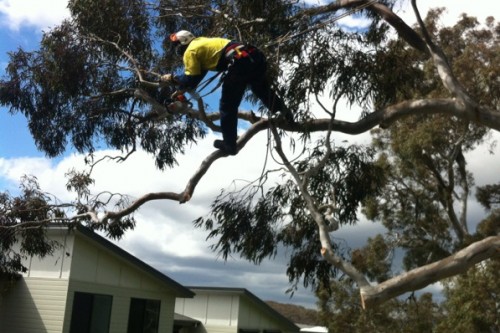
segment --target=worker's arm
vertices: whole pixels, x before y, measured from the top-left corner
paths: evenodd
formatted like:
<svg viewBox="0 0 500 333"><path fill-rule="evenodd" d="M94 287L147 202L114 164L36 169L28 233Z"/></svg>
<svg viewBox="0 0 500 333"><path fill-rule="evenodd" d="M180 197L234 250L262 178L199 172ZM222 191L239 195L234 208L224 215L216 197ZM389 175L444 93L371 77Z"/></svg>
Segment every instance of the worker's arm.
<svg viewBox="0 0 500 333"><path fill-rule="evenodd" d="M193 90L200 83L208 71L202 67L198 48L188 48L183 56L184 69L184 73L180 75L175 75L174 82L182 89Z"/></svg>
<svg viewBox="0 0 500 333"><path fill-rule="evenodd" d="M184 74L180 75L175 75L173 78L173 82L178 85L180 89L191 90L195 88L202 80L205 76L207 72L208 71L204 71L200 73L202 74L196 75L188 75Z"/></svg>
<svg viewBox="0 0 500 333"><path fill-rule="evenodd" d="M165 74L160 77L160 81L164 83L177 85L181 90L192 90L196 87L206 74L206 70L205 72L199 75L187 75L185 74L181 75Z"/></svg>

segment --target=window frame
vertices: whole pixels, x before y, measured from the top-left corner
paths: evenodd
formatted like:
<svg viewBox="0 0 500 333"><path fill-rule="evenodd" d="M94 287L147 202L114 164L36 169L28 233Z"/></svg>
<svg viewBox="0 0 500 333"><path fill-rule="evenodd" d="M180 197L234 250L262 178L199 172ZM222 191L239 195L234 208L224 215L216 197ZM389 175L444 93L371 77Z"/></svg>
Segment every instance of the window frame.
<svg viewBox="0 0 500 333"><path fill-rule="evenodd" d="M113 295L75 291L73 295L73 300L71 317L69 333L109 333L111 321L111 317L113 302Z"/></svg>
<svg viewBox="0 0 500 333"><path fill-rule="evenodd" d="M127 333L159 333L159 325L161 313L161 300L157 299L149 299L132 297L130 301L127 328ZM150 325L146 326L148 319L151 320Z"/></svg>

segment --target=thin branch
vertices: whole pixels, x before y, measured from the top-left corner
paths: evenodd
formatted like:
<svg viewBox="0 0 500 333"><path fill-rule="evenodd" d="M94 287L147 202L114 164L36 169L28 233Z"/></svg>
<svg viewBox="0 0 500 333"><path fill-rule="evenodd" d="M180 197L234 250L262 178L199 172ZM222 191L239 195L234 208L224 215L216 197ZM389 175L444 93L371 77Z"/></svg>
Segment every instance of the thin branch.
<svg viewBox="0 0 500 333"><path fill-rule="evenodd" d="M201 97L197 92L193 91L189 91L189 93L196 101L198 106L199 118L202 121L212 130L215 132L220 132L221 130L220 126L215 125L212 120L208 118L206 113L205 110L204 103Z"/></svg>
<svg viewBox="0 0 500 333"><path fill-rule="evenodd" d="M328 128L326 137L325 139L326 151L324 155L316 165L310 168L305 173L303 179L305 186L309 179L325 166L332 153L332 149L330 141L332 130L332 124L336 114L337 105L343 93L339 94L334 102L333 108L333 112L329 113L331 121Z"/></svg>
<svg viewBox="0 0 500 333"><path fill-rule="evenodd" d="M309 194L302 181L299 174L287 158L282 149L280 136L271 122L270 127L275 139L276 146L275 147L284 164L290 172L292 176L295 180L312 218L313 218L317 225L319 233L319 239L322 247L320 250L321 255L332 265L336 267L353 279L361 287L366 287L370 285L366 278L354 266L348 262L343 260L340 256L336 255L333 250L329 233L330 229L326 224L321 213L317 208L314 198Z"/></svg>
<svg viewBox="0 0 500 333"><path fill-rule="evenodd" d="M112 42L108 40L105 40L95 35L86 36L87 39L97 41L103 44L106 44L112 46L124 56L132 66L132 70L141 84L151 87L156 88L160 86L160 82L154 82L148 81L144 79L143 74L145 70L141 68L138 62L131 54L120 47L117 42ZM151 72L153 75L157 76L159 81L160 76L159 74Z"/></svg>
<svg viewBox="0 0 500 333"><path fill-rule="evenodd" d="M96 161L91 163L90 165L90 169L89 173L92 173L92 171L97 164L105 160L114 160L120 163L126 161L135 151L136 153L136 145L134 141L133 146L125 156L114 156L106 155Z"/></svg>
<svg viewBox="0 0 500 333"><path fill-rule="evenodd" d="M473 107L477 107L477 105L456 78L443 51L434 43L421 17L416 4L416 0L411 0L411 3L426 43L427 44L435 66L443 84L452 95L456 97L464 103Z"/></svg>

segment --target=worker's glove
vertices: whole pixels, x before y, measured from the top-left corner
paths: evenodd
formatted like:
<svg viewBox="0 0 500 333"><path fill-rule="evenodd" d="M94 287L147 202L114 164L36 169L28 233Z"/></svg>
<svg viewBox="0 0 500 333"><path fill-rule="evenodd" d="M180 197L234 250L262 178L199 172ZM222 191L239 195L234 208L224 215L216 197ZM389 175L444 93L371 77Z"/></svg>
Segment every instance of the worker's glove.
<svg viewBox="0 0 500 333"><path fill-rule="evenodd" d="M165 74L160 77L160 82L165 83L173 83L174 81L174 79L172 74Z"/></svg>

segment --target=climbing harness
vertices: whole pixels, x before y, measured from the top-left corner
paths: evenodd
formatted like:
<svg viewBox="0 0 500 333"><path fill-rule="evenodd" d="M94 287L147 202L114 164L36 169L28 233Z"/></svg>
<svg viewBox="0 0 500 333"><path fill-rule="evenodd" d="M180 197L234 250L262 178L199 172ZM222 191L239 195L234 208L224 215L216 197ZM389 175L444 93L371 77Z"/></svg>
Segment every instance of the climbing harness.
<svg viewBox="0 0 500 333"><path fill-rule="evenodd" d="M252 54L257 48L248 44L240 43L233 42L223 49L223 53L224 59L227 63L227 67L224 71L220 71L215 74L211 77L203 82L198 86L197 91L200 92L204 89L218 77L221 76L219 81L215 87L208 92L201 96L202 98L212 93L220 87L229 67L237 60L244 58L249 58L253 63Z"/></svg>
<svg viewBox="0 0 500 333"><path fill-rule="evenodd" d="M237 43L233 43L231 44L225 48L224 52L224 56L226 60L226 61L230 62L244 58L250 58L250 60L252 60L251 55L251 53L255 52L256 48L252 46L244 44Z"/></svg>

